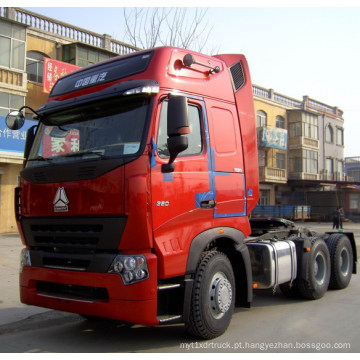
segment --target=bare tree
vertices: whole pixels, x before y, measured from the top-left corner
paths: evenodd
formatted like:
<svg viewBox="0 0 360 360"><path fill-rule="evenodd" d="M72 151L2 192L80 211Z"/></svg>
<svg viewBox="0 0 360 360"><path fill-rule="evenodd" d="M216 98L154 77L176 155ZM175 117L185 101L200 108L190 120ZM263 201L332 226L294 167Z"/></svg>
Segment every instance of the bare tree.
<svg viewBox="0 0 360 360"><path fill-rule="evenodd" d="M213 27L206 18L208 8L197 8L190 14L187 8L153 8L124 8L123 12L125 25L125 32L124 41L130 43L131 45L145 49L163 45L174 46L201 52L203 53Z"/></svg>

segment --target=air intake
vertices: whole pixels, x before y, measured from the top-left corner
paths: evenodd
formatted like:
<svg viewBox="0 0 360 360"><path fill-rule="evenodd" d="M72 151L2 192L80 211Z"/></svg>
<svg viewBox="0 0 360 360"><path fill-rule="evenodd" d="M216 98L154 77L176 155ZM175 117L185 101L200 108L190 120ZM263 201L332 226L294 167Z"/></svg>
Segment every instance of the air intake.
<svg viewBox="0 0 360 360"><path fill-rule="evenodd" d="M238 91L245 83L245 79L243 69L241 64L240 61L230 67L230 70L232 78L234 88L234 92Z"/></svg>

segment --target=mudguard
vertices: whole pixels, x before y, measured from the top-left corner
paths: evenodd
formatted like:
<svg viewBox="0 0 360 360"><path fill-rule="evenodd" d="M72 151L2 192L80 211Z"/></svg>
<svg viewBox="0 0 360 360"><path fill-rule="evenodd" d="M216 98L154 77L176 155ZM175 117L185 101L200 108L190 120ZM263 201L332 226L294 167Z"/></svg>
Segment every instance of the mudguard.
<svg viewBox="0 0 360 360"><path fill-rule="evenodd" d="M220 227L207 230L196 236L191 243L187 264L185 284L185 293L183 314L183 318L186 323L189 315L193 281L193 275L195 274L198 262L203 252L214 247L223 252L228 256L233 268L236 281L237 297L236 306L250 307L252 300L252 274L249 251L245 243L245 238L243 233L237 229L225 227Z"/></svg>

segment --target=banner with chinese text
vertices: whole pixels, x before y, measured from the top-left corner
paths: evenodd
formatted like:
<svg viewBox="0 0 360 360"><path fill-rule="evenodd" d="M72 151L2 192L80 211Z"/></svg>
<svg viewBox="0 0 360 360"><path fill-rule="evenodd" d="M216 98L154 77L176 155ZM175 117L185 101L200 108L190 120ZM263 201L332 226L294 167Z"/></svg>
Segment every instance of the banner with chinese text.
<svg viewBox="0 0 360 360"><path fill-rule="evenodd" d="M50 93L51 90L56 81L63 76L81 68L80 66L75 65L60 61L48 58L44 58L43 77L43 86L42 93Z"/></svg>
<svg viewBox="0 0 360 360"><path fill-rule="evenodd" d="M272 127L268 126L266 127L258 128L258 146L261 147L266 147L278 149L283 150L287 150L288 135L287 130L280 128Z"/></svg>
<svg viewBox="0 0 360 360"><path fill-rule="evenodd" d="M24 126L19 130L10 130L6 125L5 121L5 117L0 116L0 151L13 152L22 154L24 151L26 139L26 134L28 129L33 125L37 125L37 121L26 120Z"/></svg>
<svg viewBox="0 0 360 360"><path fill-rule="evenodd" d="M43 138L43 143L42 156L46 158L50 157L63 155L71 153L78 152L79 150L79 145L80 137L79 130L75 129L69 131L63 136L59 137L56 133L52 135L52 128L48 127L45 131Z"/></svg>

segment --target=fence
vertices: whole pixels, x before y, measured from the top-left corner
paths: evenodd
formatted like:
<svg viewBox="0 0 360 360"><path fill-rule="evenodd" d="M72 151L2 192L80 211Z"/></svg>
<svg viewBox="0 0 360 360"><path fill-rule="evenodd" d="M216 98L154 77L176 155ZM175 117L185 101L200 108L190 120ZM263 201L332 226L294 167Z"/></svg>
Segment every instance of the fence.
<svg viewBox="0 0 360 360"><path fill-rule="evenodd" d="M259 205L254 208L251 214L252 216L257 217L270 217L283 218L293 220L303 220L310 219L311 213L311 206L299 205L285 205L263 206Z"/></svg>

